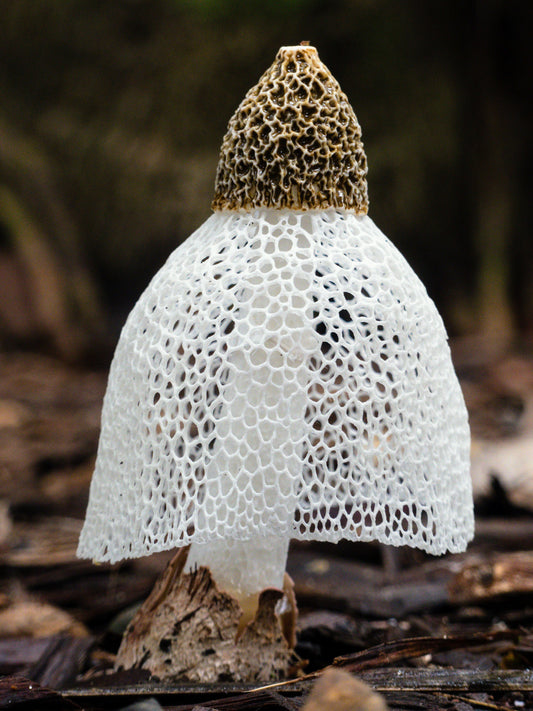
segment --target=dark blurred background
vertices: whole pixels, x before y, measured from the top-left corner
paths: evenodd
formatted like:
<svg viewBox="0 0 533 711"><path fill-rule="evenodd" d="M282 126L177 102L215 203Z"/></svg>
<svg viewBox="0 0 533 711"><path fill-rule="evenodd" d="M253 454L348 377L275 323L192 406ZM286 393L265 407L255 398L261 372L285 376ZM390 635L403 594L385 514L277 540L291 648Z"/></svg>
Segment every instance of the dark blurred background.
<svg viewBox="0 0 533 711"><path fill-rule="evenodd" d="M273 60L279 46L309 40L350 98L361 124L369 163L370 215L408 258L443 314L451 337L479 337L499 348L530 341L533 334L532 145L531 141L533 65L531 60L533 3L525 0L168 0L0 0L0 350L37 348L69 359L107 362L123 320L147 282L169 253L209 215L218 150L228 120L244 95Z"/></svg>

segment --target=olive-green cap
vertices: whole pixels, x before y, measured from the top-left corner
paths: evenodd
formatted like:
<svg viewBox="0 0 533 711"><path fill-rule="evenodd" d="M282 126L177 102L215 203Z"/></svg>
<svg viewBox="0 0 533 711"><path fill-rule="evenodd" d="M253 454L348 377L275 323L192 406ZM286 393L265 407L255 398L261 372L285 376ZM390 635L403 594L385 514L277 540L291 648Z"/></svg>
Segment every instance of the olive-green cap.
<svg viewBox="0 0 533 711"><path fill-rule="evenodd" d="M352 209L358 214L366 214L368 210L367 175L367 162L361 138L361 129L350 103L331 73L321 61L315 48L304 44L296 46L281 47L272 65L248 93L230 120L221 148L212 206L214 210L246 210L261 207L299 210L337 208Z"/></svg>

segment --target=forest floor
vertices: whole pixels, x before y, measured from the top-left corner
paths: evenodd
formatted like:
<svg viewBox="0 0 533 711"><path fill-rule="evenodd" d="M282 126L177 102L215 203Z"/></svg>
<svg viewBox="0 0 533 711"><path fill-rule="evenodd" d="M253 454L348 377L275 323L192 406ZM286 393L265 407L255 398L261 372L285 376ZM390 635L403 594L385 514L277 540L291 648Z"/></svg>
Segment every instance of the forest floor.
<svg viewBox="0 0 533 711"><path fill-rule="evenodd" d="M410 549L389 550L373 544L341 543L337 545L293 543L287 568L294 581L300 612L296 652L301 674L291 683L258 690L230 683L211 685L161 685L141 671L113 672L114 655L131 612L147 595L172 554L160 554L110 567L76 559L75 551L87 501L98 438L100 413L107 373L70 366L50 357L27 353L0 353L0 709L123 709L134 702L145 701L144 708L189 709L204 707L229 711L299 709L321 669L331 665L351 671L384 695L391 710L440 709L463 711L474 709L533 709L533 406L533 354L520 352L493 359L483 358L477 350L456 348L456 362L470 414L473 437L473 473L476 502L476 537L466 553L435 558Z"/></svg>

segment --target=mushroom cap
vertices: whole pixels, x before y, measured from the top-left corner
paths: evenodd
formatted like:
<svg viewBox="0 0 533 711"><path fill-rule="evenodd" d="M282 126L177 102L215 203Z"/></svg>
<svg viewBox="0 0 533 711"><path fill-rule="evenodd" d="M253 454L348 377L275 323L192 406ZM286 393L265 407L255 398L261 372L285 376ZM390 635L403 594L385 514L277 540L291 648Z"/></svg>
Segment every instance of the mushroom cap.
<svg viewBox="0 0 533 711"><path fill-rule="evenodd" d="M408 544L436 554L461 551L473 535L473 506L469 472L470 436L466 408L452 364L443 322L425 289L404 258L367 216L341 209L300 211L263 208L249 211L215 213L173 253L145 290L126 322L113 360L103 407L101 435L88 508L77 554L109 562L217 538L244 539L275 535L302 539L379 541L393 545Z"/></svg>
<svg viewBox="0 0 533 711"><path fill-rule="evenodd" d="M212 207L217 210L269 207L299 209L350 208L360 215L368 212L367 175L367 162L361 138L361 128L347 97L328 69L320 60L315 47L299 45L281 48L271 66L248 92L230 120L221 148Z"/></svg>

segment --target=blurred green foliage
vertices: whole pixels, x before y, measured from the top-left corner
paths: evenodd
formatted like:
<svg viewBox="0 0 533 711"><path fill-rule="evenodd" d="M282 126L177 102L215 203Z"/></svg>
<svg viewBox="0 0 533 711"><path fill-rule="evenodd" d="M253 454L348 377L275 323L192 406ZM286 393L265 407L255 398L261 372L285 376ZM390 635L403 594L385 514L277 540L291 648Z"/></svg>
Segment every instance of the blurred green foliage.
<svg viewBox="0 0 533 711"><path fill-rule="evenodd" d="M532 80L528 23L533 17L532 3L513 0L260 0L21 0L0 3L0 120L27 145L28 137L46 159L54 196L75 222L80 251L101 291L106 312L116 313L117 324L166 255L208 215L218 150L228 119L248 89L271 63L279 46L310 40L349 97L361 123L368 157L371 216L404 252L438 302L454 334L483 326L498 331L518 323L524 330L533 326L533 291L530 276L533 265L530 217L531 161L529 90ZM0 176L32 211L31 200L20 187L34 170L31 159L7 165L0 150ZM53 250L56 240L53 224L42 224ZM489 308L483 308L488 293L493 298Z"/></svg>
<svg viewBox="0 0 533 711"><path fill-rule="evenodd" d="M316 0L173 0L173 3L178 10L182 10L199 15L210 21L217 21L223 18L233 19L244 15L263 18L268 17L276 19L288 16L302 9L311 9L316 4Z"/></svg>

